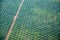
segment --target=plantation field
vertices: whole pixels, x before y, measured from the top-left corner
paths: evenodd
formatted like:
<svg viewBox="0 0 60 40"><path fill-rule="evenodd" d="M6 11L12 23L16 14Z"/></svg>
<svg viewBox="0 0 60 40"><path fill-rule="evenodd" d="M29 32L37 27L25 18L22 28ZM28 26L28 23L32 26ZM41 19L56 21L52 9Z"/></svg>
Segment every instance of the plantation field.
<svg viewBox="0 0 60 40"><path fill-rule="evenodd" d="M8 30L9 30L11 24L14 16L15 15L19 5L21 1L22 0L0 0L0 40L4 40L4 39L6 35Z"/></svg>
<svg viewBox="0 0 60 40"><path fill-rule="evenodd" d="M25 0L20 11L14 26L14 28L13 28L9 38L9 40L60 40L60 2L56 0ZM13 20L14 16L15 16L18 9L18 7L22 0L2 0L4 1L1 0L0 3L0 39L3 40L4 40L7 34L8 30L9 30Z"/></svg>

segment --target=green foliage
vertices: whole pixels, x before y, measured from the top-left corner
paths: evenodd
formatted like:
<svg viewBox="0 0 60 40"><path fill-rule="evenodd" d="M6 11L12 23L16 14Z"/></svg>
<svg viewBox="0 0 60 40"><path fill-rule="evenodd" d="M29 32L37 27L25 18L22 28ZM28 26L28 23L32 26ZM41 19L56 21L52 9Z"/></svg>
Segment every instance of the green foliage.
<svg viewBox="0 0 60 40"><path fill-rule="evenodd" d="M60 7L59 9L60 3L59 5L58 0L43 0L45 1L41 0L25 0L24 5L23 3L22 9L21 9L15 24L13 29L9 38L9 40L58 40L59 38L60 28L60 24L59 26L60 22ZM1 11L0 12L1 16L0 19L1 17L0 22L0 26L1 24L0 29L0 33L1 31L0 38L1 40L5 40L4 39L9 29L12 22L14 16L18 8L19 4L21 0L11 0L7 1L9 0L0 1L2 2L2 4L0 9Z"/></svg>

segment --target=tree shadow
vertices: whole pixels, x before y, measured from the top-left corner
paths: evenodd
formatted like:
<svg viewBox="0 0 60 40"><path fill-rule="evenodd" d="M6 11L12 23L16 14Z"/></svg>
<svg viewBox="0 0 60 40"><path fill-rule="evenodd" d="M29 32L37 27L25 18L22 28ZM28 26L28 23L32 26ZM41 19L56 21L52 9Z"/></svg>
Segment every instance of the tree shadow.
<svg viewBox="0 0 60 40"><path fill-rule="evenodd" d="M3 1L5 0L0 0L0 5Z"/></svg>
<svg viewBox="0 0 60 40"><path fill-rule="evenodd" d="M58 35L58 40L60 40L60 33L58 33L58 34L57 37Z"/></svg>
<svg viewBox="0 0 60 40"><path fill-rule="evenodd" d="M4 37L0 36L0 40L4 40Z"/></svg>

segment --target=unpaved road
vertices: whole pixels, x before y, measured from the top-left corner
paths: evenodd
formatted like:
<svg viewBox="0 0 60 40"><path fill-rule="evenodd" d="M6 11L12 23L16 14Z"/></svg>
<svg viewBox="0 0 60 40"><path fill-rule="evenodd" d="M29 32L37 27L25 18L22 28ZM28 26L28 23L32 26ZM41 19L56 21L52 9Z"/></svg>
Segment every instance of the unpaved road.
<svg viewBox="0 0 60 40"><path fill-rule="evenodd" d="M16 20L20 11L22 6L24 2L24 0L22 0L22 2L20 4L15 16L14 17L13 21L9 30L7 34L6 33L6 37L5 40L8 40L13 28Z"/></svg>

